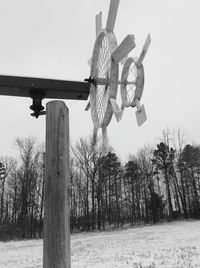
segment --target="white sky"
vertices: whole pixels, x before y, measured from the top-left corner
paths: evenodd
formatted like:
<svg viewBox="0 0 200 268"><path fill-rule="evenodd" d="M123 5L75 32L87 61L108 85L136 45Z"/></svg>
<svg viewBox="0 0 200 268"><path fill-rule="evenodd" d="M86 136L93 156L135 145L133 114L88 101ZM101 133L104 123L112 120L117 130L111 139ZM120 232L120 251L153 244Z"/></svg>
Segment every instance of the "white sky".
<svg viewBox="0 0 200 268"><path fill-rule="evenodd" d="M169 0L165 1L157 0L121 0L114 31L119 44L127 34L135 34L136 46L129 56L138 56L148 33L150 33L152 41L144 62L145 72L145 84L143 97L141 102L145 104L148 120L142 127L138 128L135 117L135 109L126 109L121 122L117 124L114 117L108 128L108 134L111 144L122 159L126 160L130 153L135 153L139 147L147 143L155 143L165 127L174 128L183 127L187 133L187 142L193 142L200 143L200 129L198 122L200 115L200 66L200 36L199 32L200 18L200 0ZM90 71L87 62L92 53L95 37L95 16L99 11L103 11L103 27L105 27L110 0L75 0L71 1L65 0L0 0L0 74L28 76L81 81L89 76ZM31 117L29 107L31 103L31 99L0 96L0 155L10 155L14 153L14 139L18 137L37 136L43 142L45 135L45 117L41 117L37 120ZM91 134L93 128L90 113L84 111L86 101L65 101L70 111L70 135L73 143L80 137L86 137ZM121 101L119 97L119 105Z"/></svg>

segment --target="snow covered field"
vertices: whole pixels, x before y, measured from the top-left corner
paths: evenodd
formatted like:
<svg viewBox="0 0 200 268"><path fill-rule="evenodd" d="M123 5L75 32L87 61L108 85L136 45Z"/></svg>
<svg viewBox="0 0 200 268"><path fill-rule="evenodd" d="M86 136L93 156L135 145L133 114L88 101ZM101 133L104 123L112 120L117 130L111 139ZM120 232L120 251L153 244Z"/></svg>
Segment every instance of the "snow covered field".
<svg viewBox="0 0 200 268"><path fill-rule="evenodd" d="M175 268L187 268L200 267L200 221L186 221L182 222L176 222L160 224L160 225L140 227L125 230L106 232L101 232L72 235L72 268L125 268L129 267L134 268L150 267ZM42 268L42 240L32 240L27 241L0 243L0 268L33 268L38 267Z"/></svg>

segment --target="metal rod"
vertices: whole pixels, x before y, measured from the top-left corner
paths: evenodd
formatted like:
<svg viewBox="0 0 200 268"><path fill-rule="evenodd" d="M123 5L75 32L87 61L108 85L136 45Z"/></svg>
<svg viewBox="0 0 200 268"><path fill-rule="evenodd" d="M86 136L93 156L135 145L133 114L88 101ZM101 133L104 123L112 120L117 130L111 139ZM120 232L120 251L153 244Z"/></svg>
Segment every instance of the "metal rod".
<svg viewBox="0 0 200 268"><path fill-rule="evenodd" d="M105 78L98 78L94 79L96 85L102 85L109 86L110 82L109 79ZM132 82L134 81L126 81L126 80L124 81L118 80L118 84L121 85L121 84L128 85L136 85L136 81Z"/></svg>

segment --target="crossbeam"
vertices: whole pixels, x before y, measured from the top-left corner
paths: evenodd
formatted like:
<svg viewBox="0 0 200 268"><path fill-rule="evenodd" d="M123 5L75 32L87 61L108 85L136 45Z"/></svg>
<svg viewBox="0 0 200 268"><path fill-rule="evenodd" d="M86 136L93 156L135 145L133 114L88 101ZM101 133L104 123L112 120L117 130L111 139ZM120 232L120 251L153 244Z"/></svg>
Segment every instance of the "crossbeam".
<svg viewBox="0 0 200 268"><path fill-rule="evenodd" d="M57 99L64 99L83 100L87 100L89 93L89 83L86 82L74 81L59 80L42 78L26 77L14 76L10 76L0 75L0 95L12 96L27 97L32 97L33 94L39 92L43 94L44 98Z"/></svg>

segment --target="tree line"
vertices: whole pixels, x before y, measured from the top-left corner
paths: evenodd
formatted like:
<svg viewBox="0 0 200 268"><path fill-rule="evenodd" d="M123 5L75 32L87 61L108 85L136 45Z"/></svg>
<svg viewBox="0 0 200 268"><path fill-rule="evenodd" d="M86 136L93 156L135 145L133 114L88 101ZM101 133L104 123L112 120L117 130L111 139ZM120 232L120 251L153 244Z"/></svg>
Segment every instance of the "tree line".
<svg viewBox="0 0 200 268"><path fill-rule="evenodd" d="M44 184L44 146L38 144L37 139L32 137L22 139L16 139L16 145L19 155L17 158L9 157L0 157L1 168L5 172L1 172L0 179L0 239L23 238L21 239L27 238L42 237L43 221Z"/></svg>
<svg viewBox="0 0 200 268"><path fill-rule="evenodd" d="M200 218L200 145L191 144L185 144L182 130L178 130L175 135L166 129L156 146L143 146L136 154L130 155L127 163L123 163L111 147L108 155L103 155L101 146L94 147L90 138L82 138L71 148L70 169L70 199L71 213L70 217L71 231L103 230L107 228L121 227L126 225L153 224L161 221L190 218ZM45 156L44 147L37 142L35 138L29 138L23 139L17 139L16 144L20 155L17 159L5 157L0 158L0 239L15 238L28 238L43 237L43 213L45 170Z"/></svg>

